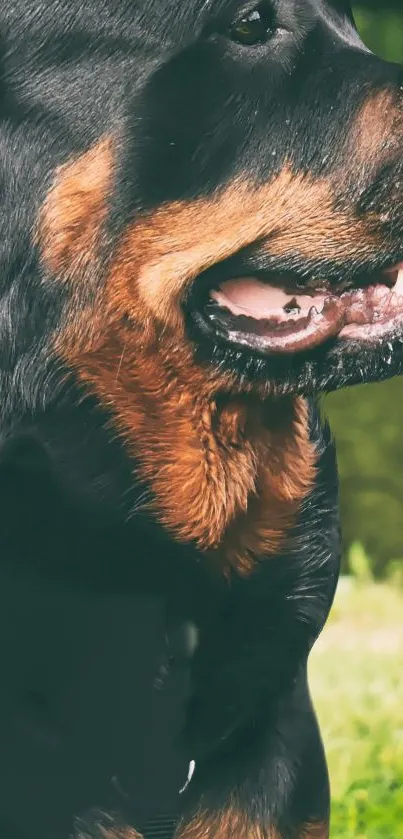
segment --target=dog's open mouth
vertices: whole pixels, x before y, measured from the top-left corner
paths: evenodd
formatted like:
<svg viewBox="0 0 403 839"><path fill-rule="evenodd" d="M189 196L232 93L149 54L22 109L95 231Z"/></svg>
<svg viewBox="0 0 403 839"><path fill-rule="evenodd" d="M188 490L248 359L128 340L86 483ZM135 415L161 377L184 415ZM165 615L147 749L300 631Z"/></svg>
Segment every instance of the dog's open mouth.
<svg viewBox="0 0 403 839"><path fill-rule="evenodd" d="M323 281L301 284L291 277L242 277L226 280L209 289L209 297L203 308L203 315L206 325L213 330L217 338L239 347L265 354L292 353L310 350L331 339L350 339L373 344L396 332L398 328L403 326L403 263L370 277L363 283L352 288L340 285L336 291Z"/></svg>

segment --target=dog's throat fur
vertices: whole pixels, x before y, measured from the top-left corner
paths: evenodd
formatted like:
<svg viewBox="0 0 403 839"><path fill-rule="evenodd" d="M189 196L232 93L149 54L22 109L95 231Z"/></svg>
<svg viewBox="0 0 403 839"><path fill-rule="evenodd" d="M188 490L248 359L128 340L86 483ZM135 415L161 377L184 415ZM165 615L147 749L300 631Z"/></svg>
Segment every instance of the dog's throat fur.
<svg viewBox="0 0 403 839"><path fill-rule="evenodd" d="M194 544L199 550L216 559L226 572L232 567L240 573L249 573L258 557L273 554L281 549L294 523L301 502L312 488L316 473L316 452L309 438L307 403L301 398L261 399L251 394L225 394L214 391L214 385L194 363L176 369L172 362L173 354L163 357L153 350L121 340L121 333L111 329L102 346L74 360L73 365L80 379L105 406L113 405L115 420L142 479L151 490L150 510L176 540Z"/></svg>

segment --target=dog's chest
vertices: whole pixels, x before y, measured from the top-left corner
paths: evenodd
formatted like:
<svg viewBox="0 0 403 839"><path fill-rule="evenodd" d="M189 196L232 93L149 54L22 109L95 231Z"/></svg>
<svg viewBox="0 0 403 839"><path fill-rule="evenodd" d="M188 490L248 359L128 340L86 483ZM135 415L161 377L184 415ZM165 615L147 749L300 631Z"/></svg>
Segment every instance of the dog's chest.
<svg viewBox="0 0 403 839"><path fill-rule="evenodd" d="M150 817L173 813L179 808L180 791L186 783L190 759L176 744L183 725L189 690L189 668L196 642L195 628L190 622L179 620L167 626L165 604L162 598L115 595L88 596L53 585L39 585L29 575L16 578L1 568L1 653L3 664L3 686L0 697L0 734L2 745L0 764L5 782L3 801L8 801L10 821L19 812L19 827L23 836L28 828L32 837L58 835L66 828L71 813L83 814L94 806L110 810L130 808L138 824L146 824ZM41 801L44 789L47 801L45 820ZM35 766L35 772L21 770L22 766ZM17 806L20 800L26 801L24 812Z"/></svg>

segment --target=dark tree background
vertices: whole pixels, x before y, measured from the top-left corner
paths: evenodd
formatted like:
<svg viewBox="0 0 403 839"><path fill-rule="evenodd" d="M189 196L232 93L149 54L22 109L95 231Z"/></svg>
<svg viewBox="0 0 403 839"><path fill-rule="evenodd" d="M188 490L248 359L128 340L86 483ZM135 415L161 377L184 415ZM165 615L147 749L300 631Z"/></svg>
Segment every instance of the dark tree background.
<svg viewBox="0 0 403 839"><path fill-rule="evenodd" d="M353 388L326 398L325 406L337 438L341 479L341 502L346 568L350 546L358 541L364 547L376 575L383 575L396 566L396 562L403 559L403 377L383 384ZM403 0L361 0L354 10L357 24L363 39L373 51L391 60L403 63Z"/></svg>

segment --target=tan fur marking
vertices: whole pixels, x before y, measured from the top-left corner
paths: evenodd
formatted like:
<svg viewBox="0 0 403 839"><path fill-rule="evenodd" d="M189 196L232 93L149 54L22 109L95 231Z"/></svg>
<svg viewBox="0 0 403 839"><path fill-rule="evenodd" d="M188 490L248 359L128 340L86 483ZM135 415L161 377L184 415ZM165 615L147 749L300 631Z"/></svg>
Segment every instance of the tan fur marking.
<svg viewBox="0 0 403 839"><path fill-rule="evenodd" d="M246 814L230 806L228 809L217 812L202 811L195 816L191 822L180 824L175 835L175 839L281 839L275 829L266 829L257 824L253 824Z"/></svg>
<svg viewBox="0 0 403 839"><path fill-rule="evenodd" d="M184 331L180 302L186 284L204 268L270 230L274 241L322 199L316 222L324 218L327 194L325 185L308 183L285 170L272 185L256 189L238 183L212 199L163 207L133 224L120 241L102 289L92 304L79 303L80 288L92 280L112 172L112 141L104 141L98 152L91 153L60 172L46 206L40 233L45 265L72 280L76 301L56 340L56 350L106 406L112 409L119 427L139 465L141 475L152 488L158 518L179 540L194 542L200 550L214 552L225 567L234 566L241 572L249 571L257 557L278 550L292 526L299 505L314 483L316 455L308 439L304 401L286 400L271 405L270 414L261 394L237 393L235 377L195 366ZM128 315L132 322L126 326L121 318ZM227 393L225 405L219 397ZM79 206L85 215L80 221Z"/></svg>
<svg viewBox="0 0 403 839"><path fill-rule="evenodd" d="M225 810L217 812L202 811L195 815L192 821L180 823L174 839L282 839L276 828L265 827L253 822L246 813L230 806ZM300 839L328 839L329 829L326 823L311 825L301 826Z"/></svg>
<svg viewBox="0 0 403 839"><path fill-rule="evenodd" d="M278 404L271 402L270 427L260 433L256 448L256 458L259 465L254 492L249 499L247 510L239 515L228 530L223 545L225 561L246 574L252 569L257 557L272 554L281 549L285 536L294 522L301 500L308 495L316 476L316 452L309 440L307 408L304 399L282 400Z"/></svg>
<svg viewBox="0 0 403 839"><path fill-rule="evenodd" d="M286 166L275 178L260 187L239 179L207 199L201 198L190 203L179 202L163 205L152 212L138 217L128 228L116 250L108 285L108 304L115 313L123 311L137 320L152 317L162 325L183 331L183 322L179 304L186 288L199 273L255 241L266 242L267 251L274 256L290 252L299 253L313 259L351 259L355 256L362 257L366 247L374 249L378 244L374 219L358 220L352 211L334 210L332 180L316 180L306 175L296 175ZM51 271L80 284L87 282L86 270L93 260L95 248L106 212L107 196L113 175L113 140L106 139L87 154L60 170L43 209L39 238L45 264ZM75 341L79 333L80 321L77 311L75 321Z"/></svg>
<svg viewBox="0 0 403 839"><path fill-rule="evenodd" d="M111 188L113 165L113 138L107 137L80 157L60 167L55 174L55 182L44 204L39 221L37 237L45 264L50 271L62 278L81 276L96 257L99 235L107 213L106 198Z"/></svg>
<svg viewBox="0 0 403 839"><path fill-rule="evenodd" d="M258 240L265 245L269 254L281 256L289 252L307 255L311 259L351 259L362 254L367 242L374 247L377 241L375 232L369 233L369 223L358 219L351 213L333 210L330 183L295 174L285 169L269 183L259 187L239 181L209 199L200 199L190 204L180 203L164 206L133 223L116 254L115 262L116 270L109 290L116 302L124 299L128 310L134 318L138 317L138 299L146 310L162 323L176 329L183 329L180 303L186 289L199 273Z"/></svg>
<svg viewBox="0 0 403 839"><path fill-rule="evenodd" d="M308 438L306 408L303 399L285 399L267 404L252 393L226 397L225 404L216 398L224 383L224 376L196 368L189 348L176 345L167 340L157 353L152 345L146 348L126 345L120 329L115 335L107 334L105 347L73 360L81 378L115 414L118 425L139 465L139 472L154 492L158 519L181 541L193 541L201 551L213 551L224 566L230 565L244 572L250 570L257 557L273 552L280 547L295 518L298 505L310 490L316 475L316 453Z"/></svg>
<svg viewBox="0 0 403 839"><path fill-rule="evenodd" d="M396 97L390 91L382 90L366 99L352 125L348 145L347 165L353 165L357 176L360 163L365 165L367 172L372 163L377 167L387 158L396 159L396 141L397 129L401 135L401 120L402 114L397 107ZM396 124L399 118L399 125Z"/></svg>
<svg viewBox="0 0 403 839"><path fill-rule="evenodd" d="M229 808L218 813L214 813L206 811L200 812L189 822L184 821L178 826L174 839L281 839L277 830L264 828L251 822L247 815L233 808ZM141 835L130 826L96 825L95 831L90 834L86 832L77 834L75 839L142 839ZM299 839L329 839L329 825L324 823L302 827Z"/></svg>

